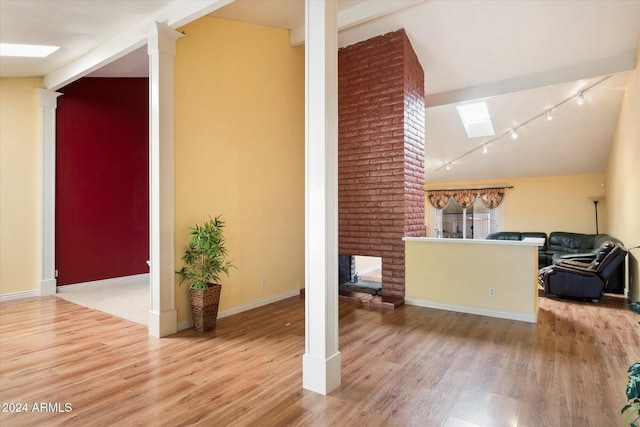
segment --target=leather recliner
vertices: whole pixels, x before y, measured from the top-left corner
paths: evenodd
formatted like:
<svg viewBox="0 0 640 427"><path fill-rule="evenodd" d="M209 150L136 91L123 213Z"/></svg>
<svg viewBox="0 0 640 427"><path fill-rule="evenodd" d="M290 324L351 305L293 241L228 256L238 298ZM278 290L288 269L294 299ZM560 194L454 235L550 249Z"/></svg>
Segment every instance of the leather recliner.
<svg viewBox="0 0 640 427"><path fill-rule="evenodd" d="M590 263L567 259L561 259L554 264L540 269L539 274L539 281L547 294L575 298L597 300L603 295L608 282L620 264L624 261L627 251L621 244L606 240L598 249L595 258Z"/></svg>

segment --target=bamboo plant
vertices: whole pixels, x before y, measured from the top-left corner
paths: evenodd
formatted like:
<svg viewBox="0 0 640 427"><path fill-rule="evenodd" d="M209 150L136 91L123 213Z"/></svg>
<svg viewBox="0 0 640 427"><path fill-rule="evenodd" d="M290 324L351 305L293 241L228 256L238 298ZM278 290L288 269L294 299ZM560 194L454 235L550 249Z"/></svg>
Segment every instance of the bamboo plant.
<svg viewBox="0 0 640 427"><path fill-rule="evenodd" d="M221 214L207 221L201 226L196 224L195 227L189 227L191 236L189 244L185 247L185 253L182 259L185 265L176 273L181 276L180 285L185 281L189 282L189 289L208 289L210 284L219 284L221 273L229 275L229 269L235 266L227 258L228 252L225 246L223 231L225 224L221 219Z"/></svg>

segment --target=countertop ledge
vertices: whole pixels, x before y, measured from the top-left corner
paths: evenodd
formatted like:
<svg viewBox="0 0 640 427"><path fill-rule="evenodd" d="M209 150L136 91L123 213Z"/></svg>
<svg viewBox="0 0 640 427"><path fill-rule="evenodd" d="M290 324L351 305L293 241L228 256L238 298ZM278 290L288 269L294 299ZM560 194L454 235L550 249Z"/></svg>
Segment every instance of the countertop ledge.
<svg viewBox="0 0 640 427"><path fill-rule="evenodd" d="M468 239L448 238L419 237L403 237L402 241L409 242L419 242L438 243L461 244L495 245L528 246L539 246L539 242L535 241L498 240L489 240L485 239L481 240Z"/></svg>

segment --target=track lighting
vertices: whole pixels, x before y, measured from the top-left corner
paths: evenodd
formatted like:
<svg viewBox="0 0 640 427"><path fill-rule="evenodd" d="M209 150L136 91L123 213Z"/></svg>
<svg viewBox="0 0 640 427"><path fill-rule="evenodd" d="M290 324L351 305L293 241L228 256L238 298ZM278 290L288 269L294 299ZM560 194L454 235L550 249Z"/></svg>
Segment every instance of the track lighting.
<svg viewBox="0 0 640 427"><path fill-rule="evenodd" d="M514 140L518 138L518 129L527 125L543 116L549 121L553 120L552 111L556 109L575 98L577 99L577 103L580 105L584 104L584 93L599 85L611 77L613 75L607 75L592 83L582 88L579 92L566 98L560 102L550 107L538 114L523 122L519 123L515 127L500 134L482 144L482 152L486 154L488 151L487 145L509 135ZM446 170L450 170L453 162L461 159L475 152L480 150L480 144L448 162L444 163L435 170L437 171L446 168Z"/></svg>

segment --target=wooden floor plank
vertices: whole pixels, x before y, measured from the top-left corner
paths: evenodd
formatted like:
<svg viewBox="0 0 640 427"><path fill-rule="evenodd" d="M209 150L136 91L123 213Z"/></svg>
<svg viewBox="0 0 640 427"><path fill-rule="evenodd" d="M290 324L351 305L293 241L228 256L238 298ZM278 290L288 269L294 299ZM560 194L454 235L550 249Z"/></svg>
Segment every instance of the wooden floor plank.
<svg viewBox="0 0 640 427"><path fill-rule="evenodd" d="M33 298L0 302L0 403L28 405L27 413L0 412L0 425L15 426L148 426L212 425L217 426L279 426L283 425L342 426L569 426L621 426L620 408L625 404L626 368L640 357L640 317L627 308L624 298L606 295L598 304L541 298L538 324L533 324L409 306L377 311L340 303L340 348L342 355L342 385L326 397L302 389L302 356L304 349L304 300L297 297L219 320L216 331L205 335L188 330L163 339L150 338L142 326L53 297ZM34 412L43 402L51 412ZM71 412L65 412L65 404L71 404Z"/></svg>

